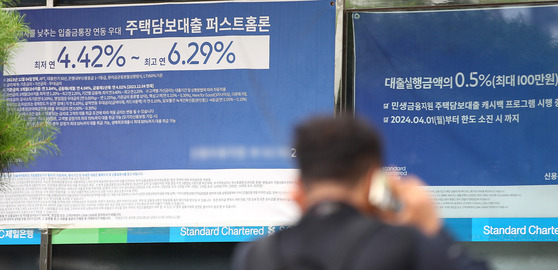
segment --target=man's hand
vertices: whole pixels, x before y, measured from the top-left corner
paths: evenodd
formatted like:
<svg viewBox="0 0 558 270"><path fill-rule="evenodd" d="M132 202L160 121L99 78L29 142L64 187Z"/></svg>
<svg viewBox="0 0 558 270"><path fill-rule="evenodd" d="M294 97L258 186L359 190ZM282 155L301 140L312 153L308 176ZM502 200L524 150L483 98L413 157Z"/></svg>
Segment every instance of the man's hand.
<svg viewBox="0 0 558 270"><path fill-rule="evenodd" d="M408 177L398 180L393 177L389 179L391 189L393 194L403 204L402 208L399 212L381 213L381 217L387 222L394 224L413 226L419 229L425 234L429 236L432 236L439 232L442 226L442 222L439 217L437 212L436 205L426 189L424 187L424 183L419 179L415 177Z"/></svg>

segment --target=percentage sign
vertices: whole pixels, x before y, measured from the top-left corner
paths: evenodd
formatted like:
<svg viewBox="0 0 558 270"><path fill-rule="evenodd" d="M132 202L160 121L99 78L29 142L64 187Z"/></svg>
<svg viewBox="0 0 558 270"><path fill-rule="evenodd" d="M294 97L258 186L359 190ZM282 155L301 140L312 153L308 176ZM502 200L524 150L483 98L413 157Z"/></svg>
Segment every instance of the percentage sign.
<svg viewBox="0 0 558 270"><path fill-rule="evenodd" d="M489 74L485 76L484 74L480 74L479 77L480 80L482 81L480 87L481 85L481 87L485 85L489 87L492 85L492 81L491 83L490 78L491 74Z"/></svg>
<svg viewBox="0 0 558 270"><path fill-rule="evenodd" d="M228 52L229 48L230 48L233 42L231 40L227 47L226 47L223 52L224 44L220 41L219 41L215 43L214 47L216 52L222 52L220 57L217 62L218 65L225 56L228 63L232 63L234 62L236 57L234 53L233 52ZM220 48L217 47L220 46Z"/></svg>
<svg viewBox="0 0 558 270"><path fill-rule="evenodd" d="M118 56L118 54L123 46L121 44L114 54L114 49L112 45L106 45L104 49L105 55L110 56L112 55L112 57L108 64L107 65L108 68L116 58L116 64L120 67L124 66L125 64L125 57L123 56ZM110 48L110 53L109 51Z"/></svg>

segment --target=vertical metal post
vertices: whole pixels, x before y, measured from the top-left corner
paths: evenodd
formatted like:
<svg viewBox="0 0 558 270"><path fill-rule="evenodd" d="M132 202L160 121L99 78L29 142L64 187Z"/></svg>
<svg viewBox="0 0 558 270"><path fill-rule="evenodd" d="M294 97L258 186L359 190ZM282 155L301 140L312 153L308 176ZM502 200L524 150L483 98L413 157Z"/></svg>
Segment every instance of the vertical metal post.
<svg viewBox="0 0 558 270"><path fill-rule="evenodd" d="M342 66L343 62L343 41L344 33L343 24L344 4L344 0L334 0L329 3L335 6L335 12L336 16L335 23L335 36L334 55L335 53L334 68L334 109L335 115L339 114L343 114L344 105L343 82L343 71L344 71Z"/></svg>
<svg viewBox="0 0 558 270"><path fill-rule="evenodd" d="M40 253L39 262L39 270L51 270L52 268L52 230L50 229L42 229L41 232Z"/></svg>
<svg viewBox="0 0 558 270"><path fill-rule="evenodd" d="M52 229L41 229L40 255L39 260L39 270L52 270L51 264L52 258ZM46 0L45 4L46 8L53 8L56 0Z"/></svg>

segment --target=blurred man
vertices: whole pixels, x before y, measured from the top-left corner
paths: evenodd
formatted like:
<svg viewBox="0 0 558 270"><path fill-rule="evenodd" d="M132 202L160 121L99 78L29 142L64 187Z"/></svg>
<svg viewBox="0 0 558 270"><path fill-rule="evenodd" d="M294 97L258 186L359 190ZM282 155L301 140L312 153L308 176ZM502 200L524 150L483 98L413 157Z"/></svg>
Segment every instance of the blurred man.
<svg viewBox="0 0 558 270"><path fill-rule="evenodd" d="M391 193L403 205L399 211L382 210L370 204L369 191L371 184L382 171L382 145L378 133L365 123L351 118L332 118L324 117L311 119L297 127L295 134L295 144L300 175L292 197L304 213L297 225L256 242L242 245L238 248L233 259L233 270L292 269L315 269L350 270L354 269L395 270L421 269L428 270L474 269L483 270L488 268L483 262L471 260L444 230L433 201L423 188L420 179L410 178L401 180L389 179Z"/></svg>

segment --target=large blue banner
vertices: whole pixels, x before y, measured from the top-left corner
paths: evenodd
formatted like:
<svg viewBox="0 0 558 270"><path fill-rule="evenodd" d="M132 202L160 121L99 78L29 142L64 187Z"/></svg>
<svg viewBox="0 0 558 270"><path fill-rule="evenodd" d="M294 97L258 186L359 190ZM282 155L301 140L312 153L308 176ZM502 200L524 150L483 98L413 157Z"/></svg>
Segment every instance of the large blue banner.
<svg viewBox="0 0 558 270"><path fill-rule="evenodd" d="M294 220L297 213L287 194L296 173L290 139L292 126L301 119L313 114L333 113L334 93L334 58L335 6L328 1L217 2L21 10L32 29L15 57L11 69L3 74L3 86L8 100L18 104L23 112L34 115L46 112L61 131L56 141L61 151L61 155L40 157L34 164L11 175L8 190L1 199L0 226L13 228L74 227L94 227L253 226L282 226Z"/></svg>
<svg viewBox="0 0 558 270"><path fill-rule="evenodd" d="M386 171L398 175L417 174L429 184L444 217L455 218L494 218L517 217L547 218L555 217L554 209L547 205L554 205L558 170L556 155L558 127L554 122L558 112L558 67L555 60L558 56L557 6L414 12L352 12L355 45L354 104L356 114L367 118L382 130L387 147ZM472 233L484 235L481 228Z"/></svg>
<svg viewBox="0 0 558 270"><path fill-rule="evenodd" d="M58 157L41 159L31 170L67 171L212 168L291 168L289 140L291 125L307 114L333 111L333 64L334 8L326 1L297 1L291 2L196 4L180 4L91 8L62 8L23 11L32 31L24 50L15 61L15 76L5 76L5 87L11 98L32 112L47 109L63 129L57 141L63 153ZM26 86L34 93L27 95Z"/></svg>
<svg viewBox="0 0 558 270"><path fill-rule="evenodd" d="M555 138L558 133L558 127L552 123L558 112L558 96L554 93L558 82L556 58L556 22L554 18L558 11L556 7L539 8L513 8L478 10L401 13L356 13L354 18L356 68L355 83L355 107L358 113L366 115L383 128L388 146L388 163L407 167L408 171L421 175L432 185L540 185L555 184L558 170L555 154L558 144Z"/></svg>

